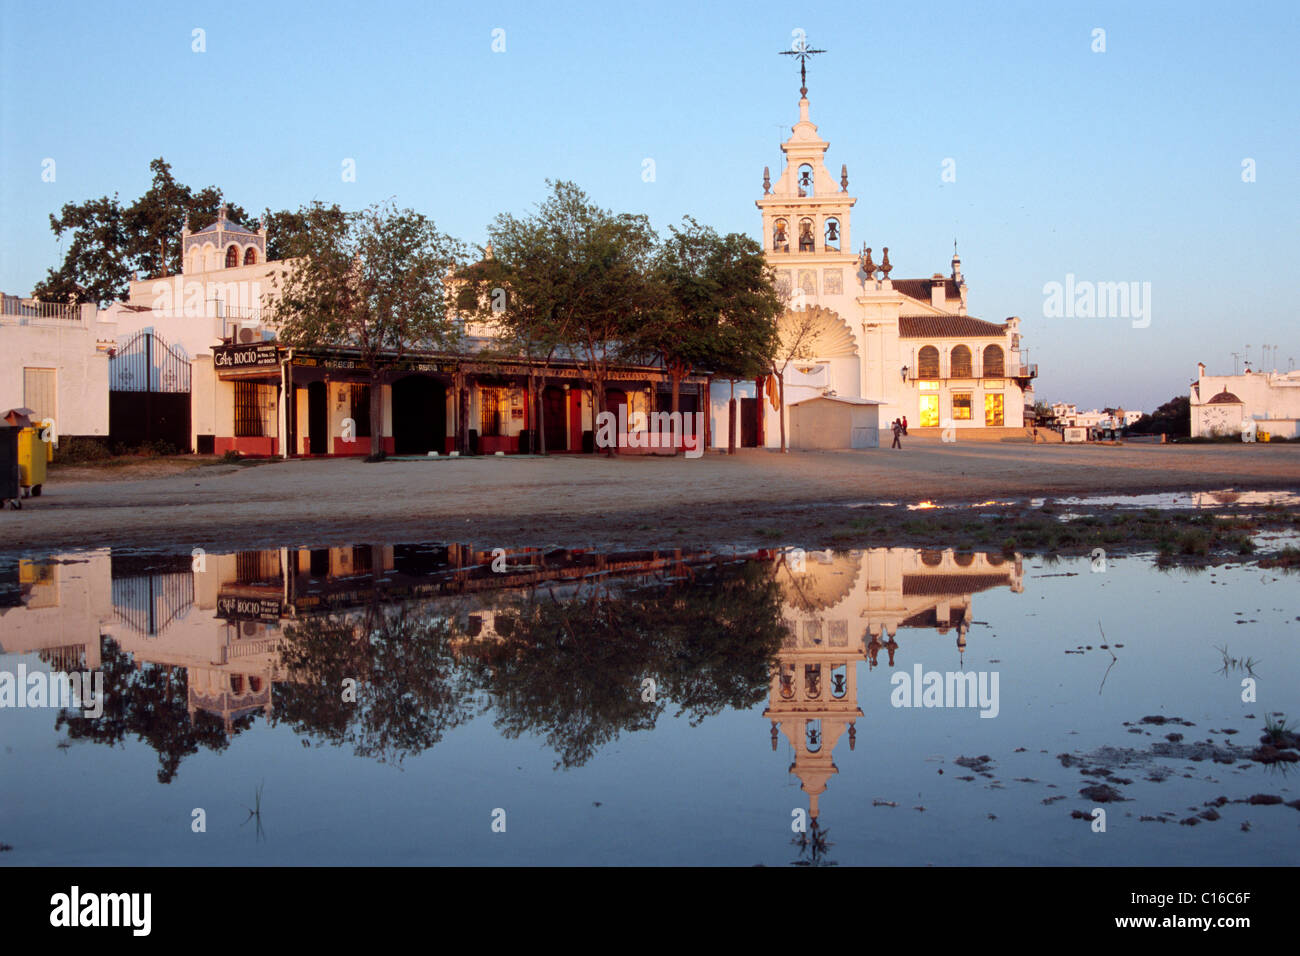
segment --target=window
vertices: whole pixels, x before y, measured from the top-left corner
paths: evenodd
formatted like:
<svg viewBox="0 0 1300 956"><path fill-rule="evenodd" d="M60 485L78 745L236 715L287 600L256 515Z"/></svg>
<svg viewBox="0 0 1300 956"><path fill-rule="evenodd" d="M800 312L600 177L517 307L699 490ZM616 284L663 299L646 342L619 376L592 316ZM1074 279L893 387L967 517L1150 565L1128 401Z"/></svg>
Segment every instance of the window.
<svg viewBox="0 0 1300 956"><path fill-rule="evenodd" d="M939 423L939 397L937 393L921 394L919 403L920 417L920 427L937 427Z"/></svg>
<svg viewBox="0 0 1300 956"><path fill-rule="evenodd" d="M227 250L225 264L227 268L236 267L239 263L239 252L237 246L232 244Z"/></svg>
<svg viewBox="0 0 1300 956"><path fill-rule="evenodd" d="M270 418L275 406L273 391L274 386L251 382L236 381L234 385L235 437L268 437L271 431Z"/></svg>
<svg viewBox="0 0 1300 956"><path fill-rule="evenodd" d="M959 345L952 350L951 357L951 378L972 378L972 352L967 346Z"/></svg>
<svg viewBox="0 0 1300 956"><path fill-rule="evenodd" d="M370 386L363 384L351 384L350 389L350 416L354 422L354 435L359 438L371 438L370 401Z"/></svg>
<svg viewBox="0 0 1300 956"><path fill-rule="evenodd" d="M247 265L256 264L257 260L257 251L255 247L251 247L246 250L244 257L244 264Z"/></svg>
<svg viewBox="0 0 1300 956"><path fill-rule="evenodd" d="M985 394L985 426L1003 426L1004 422L1003 401L1003 394Z"/></svg>
<svg viewBox="0 0 1300 956"><path fill-rule="evenodd" d="M955 421L961 420L968 421L972 419L972 393L968 392L958 392L953 394L952 399L952 404L953 412L952 416Z"/></svg>
<svg viewBox="0 0 1300 956"><path fill-rule="evenodd" d="M933 346L924 346L918 354L918 378L925 379L939 379L939 353L937 348Z"/></svg>
<svg viewBox="0 0 1300 956"><path fill-rule="evenodd" d="M1005 373L1004 368L1004 354L1002 348L997 345L989 345L983 351L983 373L985 377L1003 377Z"/></svg>
<svg viewBox="0 0 1300 956"><path fill-rule="evenodd" d="M32 419L35 424L47 420L55 420L56 412L56 369L24 368L24 382L23 401L25 406L34 412Z"/></svg>
<svg viewBox="0 0 1300 956"><path fill-rule="evenodd" d="M498 436L505 434L503 430L509 419L508 388L480 388L480 436Z"/></svg>

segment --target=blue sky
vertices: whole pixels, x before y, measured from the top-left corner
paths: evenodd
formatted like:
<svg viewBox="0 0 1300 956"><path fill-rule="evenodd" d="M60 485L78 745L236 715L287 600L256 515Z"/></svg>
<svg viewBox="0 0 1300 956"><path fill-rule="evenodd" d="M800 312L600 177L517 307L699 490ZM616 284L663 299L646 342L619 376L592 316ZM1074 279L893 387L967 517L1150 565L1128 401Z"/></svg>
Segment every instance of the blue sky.
<svg viewBox="0 0 1300 956"><path fill-rule="evenodd" d="M648 214L661 230L687 213L721 230L759 234L762 166L779 170L779 144L797 118L798 72L785 50L796 28L829 52L809 64L811 116L831 145L827 165L849 167L854 245L889 246L897 278L947 271L954 235L959 241L973 314L993 320L1019 314L1031 360L1040 364L1039 398L1148 409L1185 389L1200 360L1217 373L1232 371L1232 353L1277 344L1280 368L1299 355L1292 284L1300 251L1300 110L1296 108L1300 6L1294 3L957 3L799 8L775 3L223 3L209 5L64 3L22 4L1 0L0 5L0 290L25 295L61 257L47 219L65 203L117 192L127 202L147 188L149 160L162 155L187 185L215 185L248 210L292 208L315 199L357 208L388 198L431 215L443 230L477 244L497 211L524 212L544 195L546 178L573 178L604 206ZM1151 283L1151 324L1137 329L1129 318L1045 318L1045 283L1075 281ZM206 53L192 52L194 29L205 30ZM40 178L47 157L57 162L53 184ZM345 159L356 160L356 182L342 181ZM493 29L504 29L505 52L492 52ZM1255 182L1242 182L1244 159L1255 160ZM1105 29L1105 53L1093 52L1095 28ZM948 158L955 160L956 182L940 178ZM655 162L654 182L641 178L646 158Z"/></svg>

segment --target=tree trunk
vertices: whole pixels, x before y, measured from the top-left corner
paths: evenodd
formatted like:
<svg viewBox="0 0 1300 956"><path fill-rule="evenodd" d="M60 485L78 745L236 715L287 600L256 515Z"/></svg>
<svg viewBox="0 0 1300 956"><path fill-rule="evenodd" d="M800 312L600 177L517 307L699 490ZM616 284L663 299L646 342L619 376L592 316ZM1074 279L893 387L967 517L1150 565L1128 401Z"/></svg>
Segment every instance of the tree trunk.
<svg viewBox="0 0 1300 956"><path fill-rule="evenodd" d="M730 395L728 413L728 455L735 455L735 450L736 427L737 409L736 400L734 394L734 379L730 381Z"/></svg>
<svg viewBox="0 0 1300 956"><path fill-rule="evenodd" d="M370 454L372 458L378 457L383 454L382 421L382 377L378 369L372 368L370 372L369 395L369 406L368 411L370 423Z"/></svg>
<svg viewBox="0 0 1300 956"><path fill-rule="evenodd" d="M543 457L547 454L545 434L545 413L543 397L543 380L539 379L533 383L531 398L535 412L534 420L535 424L535 429L533 445Z"/></svg>
<svg viewBox="0 0 1300 956"><path fill-rule="evenodd" d="M781 445L781 452L784 453L788 452L787 445L785 408L784 385L784 371L777 372L778 388L778 392Z"/></svg>

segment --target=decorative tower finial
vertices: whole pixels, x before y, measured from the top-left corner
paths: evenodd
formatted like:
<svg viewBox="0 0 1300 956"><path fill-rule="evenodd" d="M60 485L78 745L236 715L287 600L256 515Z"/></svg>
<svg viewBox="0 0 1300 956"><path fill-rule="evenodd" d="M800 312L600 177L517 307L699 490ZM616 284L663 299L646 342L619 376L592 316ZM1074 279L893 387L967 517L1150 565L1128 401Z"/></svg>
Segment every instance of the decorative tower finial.
<svg viewBox="0 0 1300 956"><path fill-rule="evenodd" d="M841 177L841 192L847 192L848 184L847 164L842 164Z"/></svg>
<svg viewBox="0 0 1300 956"><path fill-rule="evenodd" d="M889 280L889 273L892 269L892 266L889 260L889 251L888 247L883 247L883 258L880 267L882 275L883 280Z"/></svg>
<svg viewBox="0 0 1300 956"><path fill-rule="evenodd" d="M875 264L872 257L872 249L868 247L864 243L862 253L860 257L862 271L864 272L868 279L874 279L878 267Z"/></svg>
<svg viewBox="0 0 1300 956"><path fill-rule="evenodd" d="M800 61L801 79L801 98L806 98L807 94L806 77L806 60L815 55L828 52L822 49L811 49L805 36L800 30L797 37L793 43L790 50L780 51L780 55L788 55L798 57Z"/></svg>
<svg viewBox="0 0 1300 956"><path fill-rule="evenodd" d="M771 184L769 167L765 166L764 168L763 185L765 195L770 194Z"/></svg>
<svg viewBox="0 0 1300 956"><path fill-rule="evenodd" d="M961 265L961 261L957 251L957 240L954 238L954 253L951 261L952 271L951 278L959 283L962 282Z"/></svg>

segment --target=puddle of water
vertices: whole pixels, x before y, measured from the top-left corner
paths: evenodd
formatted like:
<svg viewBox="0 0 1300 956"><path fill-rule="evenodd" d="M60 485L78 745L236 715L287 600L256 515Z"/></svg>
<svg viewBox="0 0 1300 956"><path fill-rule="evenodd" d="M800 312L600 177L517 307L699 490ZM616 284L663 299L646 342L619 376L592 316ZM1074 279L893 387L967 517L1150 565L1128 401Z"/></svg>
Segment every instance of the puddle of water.
<svg viewBox="0 0 1300 956"><path fill-rule="evenodd" d="M0 704L7 675L100 672L105 692L102 717L48 707L0 706L0 836L2 864L791 864L1293 864L1300 849L1295 777L1249 759L1269 713L1300 711L1300 657L1293 652L1300 593L1286 575L1243 564L1203 571L1159 570L1144 558L1056 561L895 547L839 552L517 551L457 544L253 551L179 558L104 550L0 564ZM1255 793L1282 797L1279 805L1242 804ZM1094 808L1106 809L1106 832L1092 831ZM1265 703L1242 700L1252 676ZM207 832L193 833L194 810L203 810ZM491 830L502 810L507 833Z"/></svg>
<svg viewBox="0 0 1300 956"><path fill-rule="evenodd" d="M1216 509L1226 507L1264 507L1268 506L1293 507L1300 505L1300 493L1288 491L1238 491L1226 490L1187 492L1171 492L1141 495L1131 495L1064 497L1052 499L1053 504L1060 506L1175 509ZM1033 507L1042 507L1045 499L1033 499Z"/></svg>
<svg viewBox="0 0 1300 956"><path fill-rule="evenodd" d="M1050 501L1053 506L1092 507L1105 507L1125 509L1151 508L1164 510L1213 509L1228 507L1300 507L1300 493L1288 491L1235 491L1226 489L1217 491L1171 492L1141 495L1079 496L1051 498L1036 497L1029 499L1028 506L1037 509L1045 506ZM987 507L1008 507L1023 503L1010 499L992 499L980 502L944 503L927 500L906 504L906 510L913 511L940 509L963 509ZM898 502L856 502L846 506L851 508L900 507ZM1063 515L1067 520L1078 515Z"/></svg>

